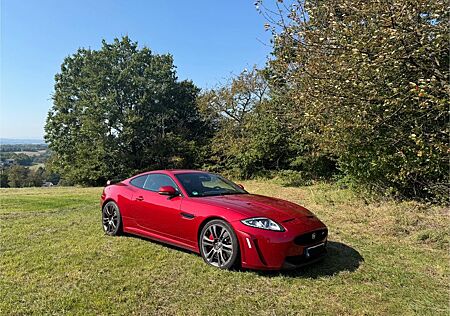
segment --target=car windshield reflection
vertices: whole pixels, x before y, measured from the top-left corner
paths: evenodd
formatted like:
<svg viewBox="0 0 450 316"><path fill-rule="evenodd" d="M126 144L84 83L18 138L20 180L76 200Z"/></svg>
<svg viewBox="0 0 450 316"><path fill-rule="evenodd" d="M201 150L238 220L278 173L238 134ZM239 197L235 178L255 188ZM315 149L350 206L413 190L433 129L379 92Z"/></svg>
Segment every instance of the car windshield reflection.
<svg viewBox="0 0 450 316"><path fill-rule="evenodd" d="M218 175L208 173L196 172L194 173L187 173L175 174L176 178L180 181L182 185L187 192L190 197L196 197L219 196L227 195L244 194L249 194L246 191L231 181Z"/></svg>

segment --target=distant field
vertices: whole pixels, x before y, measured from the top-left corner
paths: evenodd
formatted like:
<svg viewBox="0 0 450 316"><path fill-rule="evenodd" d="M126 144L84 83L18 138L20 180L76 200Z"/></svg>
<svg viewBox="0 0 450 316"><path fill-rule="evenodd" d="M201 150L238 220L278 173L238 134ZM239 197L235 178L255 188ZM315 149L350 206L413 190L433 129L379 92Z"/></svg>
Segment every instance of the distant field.
<svg viewBox="0 0 450 316"><path fill-rule="evenodd" d="M223 271L207 266L199 256L137 237L108 237L103 234L100 223L99 196L102 188L48 188L0 189L0 314L89 314L198 315L387 315L449 315L449 259L448 213L444 208L432 207L415 203L377 203L364 201L355 197L352 192L325 185L297 188L283 187L272 182L250 181L243 183L250 192L280 197L304 205L312 210L330 227L329 256L319 264L291 272L267 273L248 271Z"/></svg>
<svg viewBox="0 0 450 316"><path fill-rule="evenodd" d="M40 150L38 151L16 151L13 153L18 154L25 154L31 157L36 156L38 156L43 154L47 151L45 150Z"/></svg>
<svg viewBox="0 0 450 316"><path fill-rule="evenodd" d="M41 168L45 168L45 164L43 163L37 163L39 164L35 164L31 166L30 167L31 170L36 170L41 167Z"/></svg>

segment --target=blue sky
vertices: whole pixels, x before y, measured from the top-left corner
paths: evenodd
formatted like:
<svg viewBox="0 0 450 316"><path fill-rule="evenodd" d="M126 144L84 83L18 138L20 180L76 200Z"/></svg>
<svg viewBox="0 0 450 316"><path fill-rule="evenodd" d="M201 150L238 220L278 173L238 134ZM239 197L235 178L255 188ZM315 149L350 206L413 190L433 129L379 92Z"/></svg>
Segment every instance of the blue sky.
<svg viewBox="0 0 450 316"><path fill-rule="evenodd" d="M46 115L52 103L51 98L53 90L54 76L58 71L64 57L73 53L80 47L100 48L102 38L111 43L113 38L128 35L131 39L151 48L154 53L172 53L180 79L191 79L201 88L213 87L228 77L256 64L260 66L264 65L270 52L269 42L270 34L264 31L264 20L254 8L254 1L236 0L183 1L91 0L38 0L1 0L1 80L0 137L13 138L42 138Z"/></svg>

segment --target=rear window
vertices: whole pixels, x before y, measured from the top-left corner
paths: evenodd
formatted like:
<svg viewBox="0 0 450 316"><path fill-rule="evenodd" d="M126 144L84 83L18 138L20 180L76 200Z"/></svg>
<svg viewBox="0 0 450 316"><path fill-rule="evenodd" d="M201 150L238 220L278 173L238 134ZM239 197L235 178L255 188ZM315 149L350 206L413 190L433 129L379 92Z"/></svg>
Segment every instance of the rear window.
<svg viewBox="0 0 450 316"><path fill-rule="evenodd" d="M144 176L140 176L133 178L130 182L130 184L134 186L139 188L143 188L147 178L147 175L142 175Z"/></svg>

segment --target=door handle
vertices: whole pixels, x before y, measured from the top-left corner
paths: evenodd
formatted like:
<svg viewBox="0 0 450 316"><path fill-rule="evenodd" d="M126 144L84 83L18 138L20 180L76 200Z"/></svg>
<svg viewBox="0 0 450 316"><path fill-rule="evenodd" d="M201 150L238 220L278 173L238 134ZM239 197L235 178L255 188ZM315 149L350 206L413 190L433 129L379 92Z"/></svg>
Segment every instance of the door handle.
<svg viewBox="0 0 450 316"><path fill-rule="evenodd" d="M139 196L135 198L136 201L140 201L144 200L143 196Z"/></svg>

